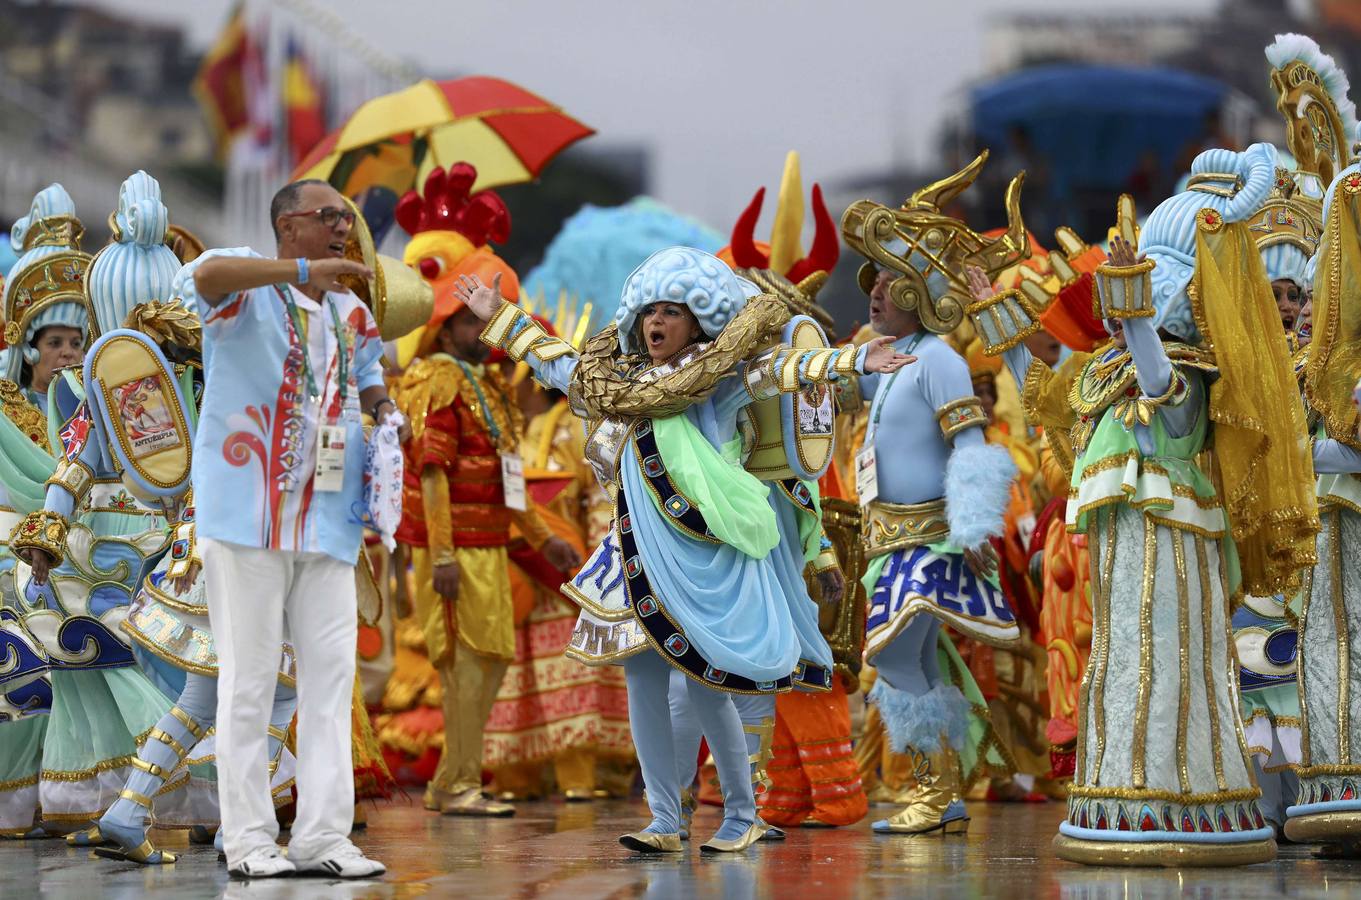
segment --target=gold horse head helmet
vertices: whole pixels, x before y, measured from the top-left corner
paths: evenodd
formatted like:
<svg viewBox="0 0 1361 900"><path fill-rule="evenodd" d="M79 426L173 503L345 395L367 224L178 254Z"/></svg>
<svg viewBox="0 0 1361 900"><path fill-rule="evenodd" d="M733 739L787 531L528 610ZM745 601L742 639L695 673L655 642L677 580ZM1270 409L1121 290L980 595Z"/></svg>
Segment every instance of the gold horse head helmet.
<svg viewBox="0 0 1361 900"><path fill-rule="evenodd" d="M860 286L868 295L880 267L898 273L889 288L891 299L899 308L916 312L926 330L940 334L948 333L961 323L970 296L963 272L966 265L977 265L991 277L1030 256L1029 243L1020 210L1020 194L1025 172L1018 173L1009 184L1005 199L1008 221L1007 230L995 239L986 239L963 222L942 211L974 182L987 160L987 149L961 171L915 191L897 210L865 199L852 204L843 215L841 226L845 242L868 260L859 273Z"/></svg>

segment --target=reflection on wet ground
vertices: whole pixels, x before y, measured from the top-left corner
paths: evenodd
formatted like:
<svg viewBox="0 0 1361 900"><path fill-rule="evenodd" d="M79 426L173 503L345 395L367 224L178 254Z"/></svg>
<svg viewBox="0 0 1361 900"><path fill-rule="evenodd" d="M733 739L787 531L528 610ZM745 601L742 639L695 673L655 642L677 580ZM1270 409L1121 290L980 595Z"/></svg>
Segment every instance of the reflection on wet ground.
<svg viewBox="0 0 1361 900"><path fill-rule="evenodd" d="M368 854L384 861L390 870L382 881L341 883L318 879L232 883L211 849L184 846L183 834L158 835L157 841L184 853L174 867L152 868L103 860L55 841L0 842L0 898L56 898L62 900L241 897L262 900L301 898L535 898L568 897L636 898L816 898L820 900L914 897L1039 897L1072 900L1126 900L1163 897L1222 898L1361 896L1361 862L1326 862L1313 859L1306 847L1283 846L1277 862L1238 869L1134 870L1087 868L1057 861L1048 848L1062 811L1061 805L974 805L972 829L966 837L910 838L872 835L867 821L848 829L792 832L784 843L764 843L736 857L700 855L697 844L676 856L639 858L617 845L617 836L642 825L646 807L636 802L522 804L514 820L479 820L436 816L414 803L396 801L368 809L369 828L355 837ZM695 836L704 838L719 826L718 810L704 809L696 816Z"/></svg>

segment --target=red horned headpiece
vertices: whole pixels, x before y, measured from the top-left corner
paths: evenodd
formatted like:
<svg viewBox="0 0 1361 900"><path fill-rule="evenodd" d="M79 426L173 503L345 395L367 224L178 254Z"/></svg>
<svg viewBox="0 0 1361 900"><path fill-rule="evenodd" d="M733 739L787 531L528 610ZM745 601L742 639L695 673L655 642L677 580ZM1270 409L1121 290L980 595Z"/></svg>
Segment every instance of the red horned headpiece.
<svg viewBox="0 0 1361 900"><path fill-rule="evenodd" d="M839 246L836 226L825 205L820 186L814 183L811 196L815 227L814 241L807 255L793 263L783 275L790 281L796 284L815 272L824 271L830 272L839 258ZM730 248L735 265L742 268L769 269L771 254L763 251L756 244L754 233L763 205L765 188L760 188L736 222L730 240Z"/></svg>
<svg viewBox="0 0 1361 900"><path fill-rule="evenodd" d="M502 197L489 189L472 194L471 189L477 178L475 166L461 161L447 170L437 166L426 179L423 195L412 190L403 195L396 206L395 219L411 236L421 232L436 230L454 231L463 235L476 247L485 246L488 242L503 243L509 238L511 224L510 213Z"/></svg>

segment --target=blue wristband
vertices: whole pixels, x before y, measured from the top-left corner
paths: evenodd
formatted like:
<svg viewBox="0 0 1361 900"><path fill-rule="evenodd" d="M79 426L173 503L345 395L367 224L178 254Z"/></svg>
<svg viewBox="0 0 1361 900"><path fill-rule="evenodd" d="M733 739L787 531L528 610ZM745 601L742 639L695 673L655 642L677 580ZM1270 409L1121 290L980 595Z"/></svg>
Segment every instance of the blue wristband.
<svg viewBox="0 0 1361 900"><path fill-rule="evenodd" d="M298 257L296 261L297 263L297 285L304 285L308 283L310 275L309 270L309 263L307 259L303 257Z"/></svg>

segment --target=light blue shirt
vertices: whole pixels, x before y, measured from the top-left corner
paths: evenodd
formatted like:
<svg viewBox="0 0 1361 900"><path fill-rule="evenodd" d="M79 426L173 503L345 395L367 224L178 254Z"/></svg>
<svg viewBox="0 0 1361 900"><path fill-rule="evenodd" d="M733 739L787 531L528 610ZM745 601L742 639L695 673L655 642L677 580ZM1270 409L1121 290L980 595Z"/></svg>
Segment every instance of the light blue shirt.
<svg viewBox="0 0 1361 900"><path fill-rule="evenodd" d="M360 390L382 385L382 340L368 308L351 292L329 292L319 305L294 288L270 286L239 292L212 308L198 294L192 272L204 259L214 256L259 257L247 247L210 251L179 271L173 292L202 318L205 388L194 447L193 474L198 535L250 547L295 552L321 552L347 563L356 562L362 538L364 439L360 415ZM318 432L323 420L346 426L346 446L342 490L332 492L313 491ZM303 366L304 354L310 360L321 403L311 402ZM296 334L282 291L289 292L303 320L303 335ZM342 391L339 376L340 348L347 350L347 382ZM344 339L338 340L332 310L340 322Z"/></svg>
<svg viewBox="0 0 1361 900"><path fill-rule="evenodd" d="M945 494L945 472L952 448L984 444L983 428L972 426L955 435L952 445L946 443L936 412L949 403L975 395L967 364L951 346L935 335L926 333L918 341L916 333L893 341L895 350L917 356L916 362L888 375L867 375L860 379L862 397L873 400L865 443L875 446L879 500L899 504L913 504L939 499Z"/></svg>

